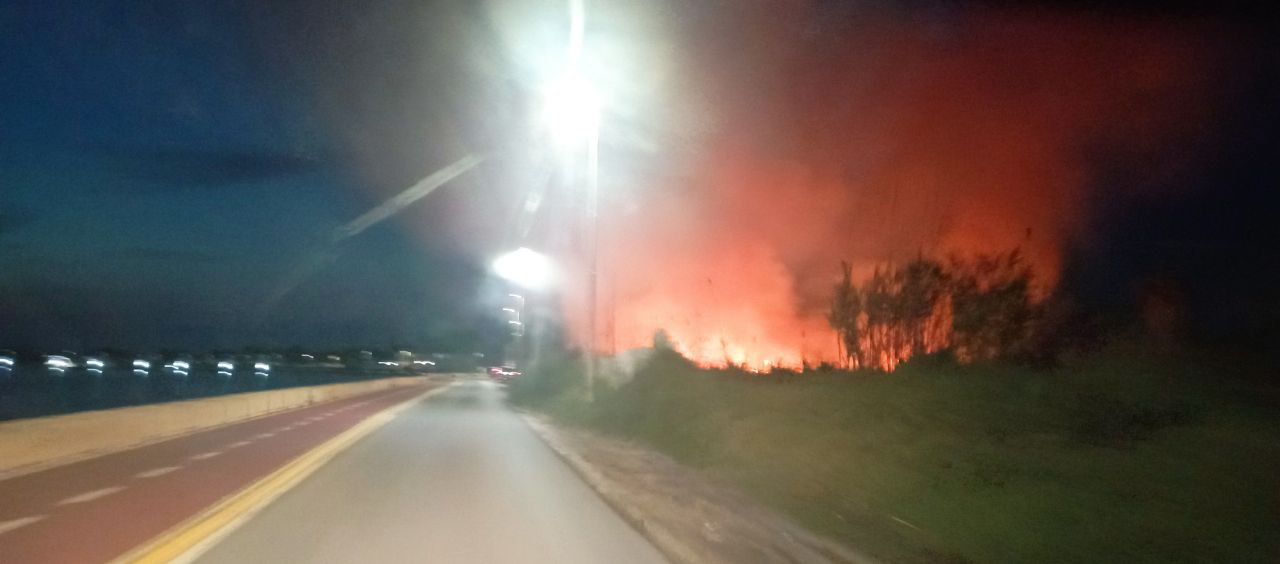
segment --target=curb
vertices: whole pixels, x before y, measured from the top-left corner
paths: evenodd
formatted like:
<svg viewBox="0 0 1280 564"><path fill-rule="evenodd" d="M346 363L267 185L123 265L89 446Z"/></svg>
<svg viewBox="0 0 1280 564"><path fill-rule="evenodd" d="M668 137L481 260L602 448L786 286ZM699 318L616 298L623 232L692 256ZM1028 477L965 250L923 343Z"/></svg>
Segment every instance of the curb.
<svg viewBox="0 0 1280 564"><path fill-rule="evenodd" d="M585 460L558 443L545 426L549 425L533 414L522 410L516 410L529 429L559 458L595 492L601 500L643 537L649 541L668 561L677 564L700 564L704 561L699 558L685 545L677 541L664 529L645 520L640 509L620 503L609 491L603 480Z"/></svg>

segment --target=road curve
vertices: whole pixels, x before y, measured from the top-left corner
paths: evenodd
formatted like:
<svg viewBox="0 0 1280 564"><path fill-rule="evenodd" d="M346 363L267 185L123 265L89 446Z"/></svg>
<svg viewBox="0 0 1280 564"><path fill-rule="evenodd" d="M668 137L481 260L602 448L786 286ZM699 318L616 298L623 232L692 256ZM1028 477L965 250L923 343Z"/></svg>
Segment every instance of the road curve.
<svg viewBox="0 0 1280 564"><path fill-rule="evenodd" d="M606 505L583 481L528 429L523 420L504 405L502 388L487 381L472 380L455 383L451 388L400 413L398 417L329 462L200 557L200 563L288 562L611 563L666 562L659 552Z"/></svg>

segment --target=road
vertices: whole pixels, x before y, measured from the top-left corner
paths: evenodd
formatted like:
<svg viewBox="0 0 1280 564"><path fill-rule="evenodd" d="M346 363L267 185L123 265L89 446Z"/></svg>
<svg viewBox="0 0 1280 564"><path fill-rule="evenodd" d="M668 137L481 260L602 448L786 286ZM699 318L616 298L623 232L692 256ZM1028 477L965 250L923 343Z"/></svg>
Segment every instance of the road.
<svg viewBox="0 0 1280 564"><path fill-rule="evenodd" d="M402 412L396 419L345 451L203 555L200 563L288 562L625 563L666 562L657 550L618 516L503 403L501 387L486 381L460 381L444 392Z"/></svg>
<svg viewBox="0 0 1280 564"><path fill-rule="evenodd" d="M320 404L191 434L154 444L0 480L0 563L83 563L108 561L156 536L370 416L425 392L425 387L415 386Z"/></svg>

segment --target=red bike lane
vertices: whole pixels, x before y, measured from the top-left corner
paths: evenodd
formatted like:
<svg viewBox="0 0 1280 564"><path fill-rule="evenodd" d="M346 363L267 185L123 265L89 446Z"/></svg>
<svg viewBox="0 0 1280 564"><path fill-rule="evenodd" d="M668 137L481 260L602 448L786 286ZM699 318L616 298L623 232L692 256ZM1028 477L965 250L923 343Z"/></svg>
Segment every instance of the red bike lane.
<svg viewBox="0 0 1280 564"><path fill-rule="evenodd" d="M374 414L423 393L430 386L409 386L325 403L233 424L0 481L0 563L83 563L108 561L151 539Z"/></svg>

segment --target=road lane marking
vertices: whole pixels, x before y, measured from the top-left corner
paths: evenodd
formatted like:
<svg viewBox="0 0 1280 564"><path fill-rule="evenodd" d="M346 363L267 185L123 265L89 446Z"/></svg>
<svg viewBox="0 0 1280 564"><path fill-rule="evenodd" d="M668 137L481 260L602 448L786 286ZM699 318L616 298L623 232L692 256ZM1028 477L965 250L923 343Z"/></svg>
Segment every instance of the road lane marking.
<svg viewBox="0 0 1280 564"><path fill-rule="evenodd" d="M77 495L57 502L58 506L89 502L112 494L127 489L122 486L111 486Z"/></svg>
<svg viewBox="0 0 1280 564"><path fill-rule="evenodd" d="M211 451L191 456L190 459L193 460L203 460L211 458L218 456L223 453L220 451Z"/></svg>
<svg viewBox="0 0 1280 564"><path fill-rule="evenodd" d="M162 467L149 470L135 474L135 478L152 478L164 475L172 472L181 469L181 466L171 466L167 467Z"/></svg>
<svg viewBox="0 0 1280 564"><path fill-rule="evenodd" d="M257 435L255 438L261 439L265 439L270 438L274 436L274 433L264 433Z"/></svg>
<svg viewBox="0 0 1280 564"><path fill-rule="evenodd" d="M317 470L335 456L389 422L404 410L431 396L449 389L449 384L432 388L407 400L382 409L246 487L146 543L115 559L113 563L147 564L156 563L190 563L273 501Z"/></svg>
<svg viewBox="0 0 1280 564"><path fill-rule="evenodd" d="M228 445L228 448L237 448L250 445L253 441L246 440L242 440L232 444Z"/></svg>
<svg viewBox="0 0 1280 564"><path fill-rule="evenodd" d="M35 516L26 517L5 521L0 521L0 535L25 526L29 525L47 518L47 515L39 515Z"/></svg>

